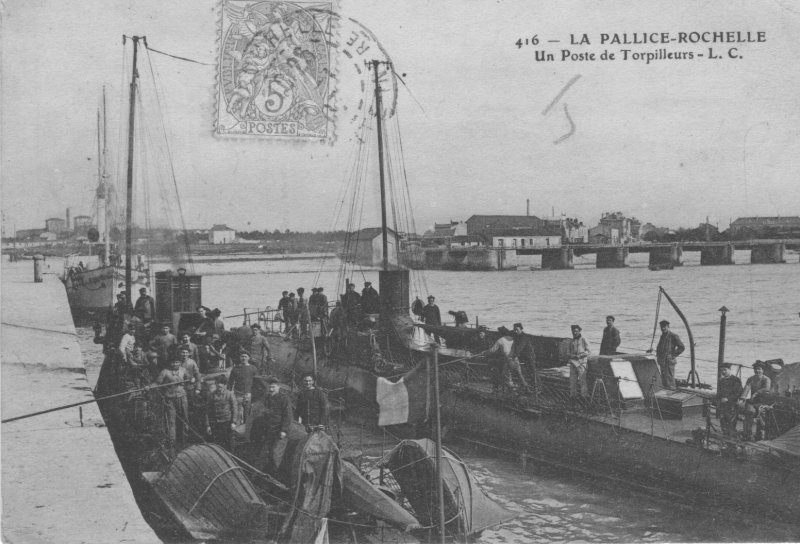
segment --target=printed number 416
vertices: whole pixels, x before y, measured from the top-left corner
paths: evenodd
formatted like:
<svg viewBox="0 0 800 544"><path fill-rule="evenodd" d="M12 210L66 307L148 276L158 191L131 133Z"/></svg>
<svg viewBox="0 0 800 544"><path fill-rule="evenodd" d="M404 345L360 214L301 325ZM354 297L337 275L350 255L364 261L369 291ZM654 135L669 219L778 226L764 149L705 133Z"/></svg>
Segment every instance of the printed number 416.
<svg viewBox="0 0 800 544"><path fill-rule="evenodd" d="M522 48L523 45L539 45L539 40L538 35L535 35L531 38L525 38L524 41L521 37L514 43L518 48Z"/></svg>

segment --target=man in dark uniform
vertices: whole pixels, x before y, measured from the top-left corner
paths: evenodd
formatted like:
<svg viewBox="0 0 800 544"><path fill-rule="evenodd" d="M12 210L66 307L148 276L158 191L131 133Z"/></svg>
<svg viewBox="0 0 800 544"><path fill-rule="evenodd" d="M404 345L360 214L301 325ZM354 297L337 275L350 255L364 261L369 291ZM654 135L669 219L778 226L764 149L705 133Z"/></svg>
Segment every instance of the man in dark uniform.
<svg viewBox="0 0 800 544"><path fill-rule="evenodd" d="M744 440L748 441L752 439L752 427L760 406L763 395L770 392L771 388L771 382L770 378L764 375L763 361L756 361L753 365L754 375L747 379L741 398L745 401L744 412ZM760 421L756 430L756 440L762 439L763 430Z"/></svg>
<svg viewBox="0 0 800 544"><path fill-rule="evenodd" d="M523 325L520 323L515 323L513 327L513 342L509 356L509 366L518 376L524 388L528 388L529 386L522 373L522 364L528 365L534 376L534 381L536 376L535 367L535 353L530 338L523 333Z"/></svg>
<svg viewBox="0 0 800 544"><path fill-rule="evenodd" d="M291 403L287 395L281 391L278 379L273 376L264 378L267 388L267 392L263 400L263 416L254 419L251 432L251 439L260 449L260 463L263 470L274 474L280 467L287 444L287 437L293 418L293 412Z"/></svg>
<svg viewBox="0 0 800 544"><path fill-rule="evenodd" d="M604 330L599 353L601 355L615 355L617 349L621 342L619 331L614 325L615 317L610 315L606 317L606 326Z"/></svg>
<svg viewBox="0 0 800 544"><path fill-rule="evenodd" d="M441 316L439 308L435 303L435 297L431 295L427 298L428 302L423 308L421 316L425 324L441 326Z"/></svg>
<svg viewBox="0 0 800 544"><path fill-rule="evenodd" d="M379 293L372 286L371 282L368 281L364 283L364 288L361 295L362 307L364 314L378 314L380 311L380 300Z"/></svg>
<svg viewBox="0 0 800 544"><path fill-rule="evenodd" d="M666 320L662 320L659 324L662 332L656 351L656 355L661 374L663 387L670 389L675 389L675 379L674 375L676 363L676 358L685 351L685 347L678 335L669 330L670 323Z"/></svg>
<svg viewBox="0 0 800 544"><path fill-rule="evenodd" d="M360 321L361 313L361 296L355 290L355 284L351 283L347 283L346 292L341 296L342 306L347 323L352 326L356 325Z"/></svg>
<svg viewBox="0 0 800 544"><path fill-rule="evenodd" d="M284 324L284 331L289 329L289 320L287 314L287 309L289 301L288 291L283 291L282 296L277 306L277 310L281 313L282 320Z"/></svg>
<svg viewBox="0 0 800 544"><path fill-rule="evenodd" d="M312 427L327 425L328 419L328 401L326 393L315 386L315 376L311 373L307 373L302 376L303 388L300 392L297 399L297 411L296 415L301 423L310 431Z"/></svg>
<svg viewBox="0 0 800 544"><path fill-rule="evenodd" d="M718 386L718 414L722 431L725 437L734 437L736 433L737 418L738 414L737 409L737 403L739 398L743 391L741 380L737 376L733 376L730 371L731 367L731 363L722 363L720 366L720 375Z"/></svg>
<svg viewBox="0 0 800 544"><path fill-rule="evenodd" d="M155 316L155 306L154 299L147 294L147 289L143 287L139 289L140 296L135 303L134 313L147 327Z"/></svg>

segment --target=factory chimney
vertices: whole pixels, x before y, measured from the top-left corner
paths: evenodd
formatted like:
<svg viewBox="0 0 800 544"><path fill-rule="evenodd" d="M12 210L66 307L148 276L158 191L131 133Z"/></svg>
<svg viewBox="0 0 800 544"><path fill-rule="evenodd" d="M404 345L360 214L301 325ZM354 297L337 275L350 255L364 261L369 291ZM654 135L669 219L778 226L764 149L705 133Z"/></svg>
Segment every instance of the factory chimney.
<svg viewBox="0 0 800 544"><path fill-rule="evenodd" d="M530 199L526 199L526 216L530 216Z"/></svg>
<svg viewBox="0 0 800 544"><path fill-rule="evenodd" d="M71 229L70 224L70 209L68 206L66 209L66 229L64 229L68 231Z"/></svg>

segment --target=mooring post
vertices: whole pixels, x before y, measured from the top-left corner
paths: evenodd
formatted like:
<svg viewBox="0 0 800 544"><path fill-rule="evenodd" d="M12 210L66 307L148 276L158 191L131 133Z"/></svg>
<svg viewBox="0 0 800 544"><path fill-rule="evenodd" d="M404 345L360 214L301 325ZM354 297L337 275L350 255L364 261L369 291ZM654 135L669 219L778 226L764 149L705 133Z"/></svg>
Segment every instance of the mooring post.
<svg viewBox="0 0 800 544"><path fill-rule="evenodd" d="M34 268L34 282L39 283L43 282L43 270L44 258L42 254L38 254L33 256Z"/></svg>

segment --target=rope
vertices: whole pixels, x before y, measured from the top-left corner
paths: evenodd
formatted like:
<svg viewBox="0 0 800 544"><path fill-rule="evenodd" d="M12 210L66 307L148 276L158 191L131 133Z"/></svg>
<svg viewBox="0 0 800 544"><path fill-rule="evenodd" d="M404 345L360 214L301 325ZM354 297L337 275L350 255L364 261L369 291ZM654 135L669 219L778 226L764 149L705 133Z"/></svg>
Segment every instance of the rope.
<svg viewBox="0 0 800 544"><path fill-rule="evenodd" d="M158 50L148 46L146 41L144 42L146 50L154 52L168 57L201 65L208 66L217 66L212 63L207 63L188 58L175 55Z"/></svg>

